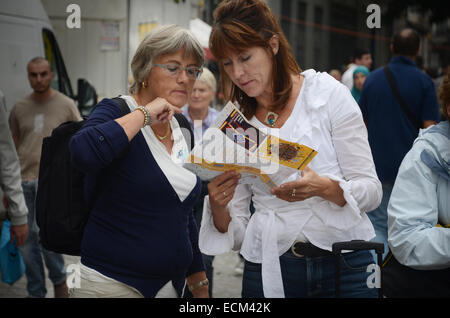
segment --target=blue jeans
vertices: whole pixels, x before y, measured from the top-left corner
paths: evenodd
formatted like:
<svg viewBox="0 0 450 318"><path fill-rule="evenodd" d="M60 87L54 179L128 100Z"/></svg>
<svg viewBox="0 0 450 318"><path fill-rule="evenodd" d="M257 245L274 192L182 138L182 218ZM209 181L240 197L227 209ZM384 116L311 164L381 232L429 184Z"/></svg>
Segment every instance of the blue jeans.
<svg viewBox="0 0 450 318"><path fill-rule="evenodd" d="M389 249L387 239L388 239L387 220L387 210L389 201L392 191L394 183L392 182L382 182L382 186L383 194L381 203L378 208L368 213L367 214L373 225L375 230L376 237L372 241L380 242L384 244L383 260L387 254ZM377 260L376 252L372 250L371 252L375 260Z"/></svg>
<svg viewBox="0 0 450 318"><path fill-rule="evenodd" d="M45 274L43 264L42 255L49 273L49 277L54 285L60 285L66 281L66 271L64 265L64 260L62 255L47 250L42 247L39 241L39 229L36 222L35 211L35 203L38 180L22 182L22 186L27 207L29 211L28 218L28 234L24 244L20 246L26 267L27 289L30 297L45 297L47 292L45 281Z"/></svg>
<svg viewBox="0 0 450 318"><path fill-rule="evenodd" d="M335 273L334 256L314 257L316 258L304 257L297 257L289 251L280 256L280 263L284 290L286 298L330 298L335 297ZM341 259L340 292L341 297L348 298L374 298L378 296L378 290L375 288L369 288L367 282L371 272L367 272L368 265L373 263L373 259L369 251L356 251L358 252L345 253ZM261 264L245 261L242 288L242 298L264 298L263 291L261 269Z"/></svg>

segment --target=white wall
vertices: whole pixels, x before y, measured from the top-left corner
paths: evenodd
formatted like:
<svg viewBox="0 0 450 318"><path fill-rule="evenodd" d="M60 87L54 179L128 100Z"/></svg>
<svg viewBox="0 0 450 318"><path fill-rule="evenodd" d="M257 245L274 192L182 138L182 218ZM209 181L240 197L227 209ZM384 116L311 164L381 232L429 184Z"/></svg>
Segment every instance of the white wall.
<svg viewBox="0 0 450 318"><path fill-rule="evenodd" d="M127 44L127 0L41 0L53 25L56 37L59 44L74 91L76 92L77 78L85 78L96 88L99 99L106 97L112 97L126 92L127 62L126 58ZM102 22L119 22L119 51L107 51L101 50ZM66 19L71 14L66 12L67 6L72 3L79 4L81 11L81 29L69 29L66 24Z"/></svg>
<svg viewBox="0 0 450 318"><path fill-rule="evenodd" d="M198 16L198 0L180 0L178 4L171 0L41 0L54 27L56 37L63 55L68 73L75 91L78 78L85 78L96 88L99 98L116 96L128 92L128 79L130 72L129 65L139 43L138 27L140 23L155 22L159 25L168 24L177 24L188 28L190 20ZM100 50L102 22L118 21L120 31L120 49L116 51L104 51ZM79 4L81 11L81 29L71 29L66 26L66 21L70 13L65 12L68 4ZM127 13L130 17L128 22ZM127 7L129 3L129 14Z"/></svg>
<svg viewBox="0 0 450 318"><path fill-rule="evenodd" d="M176 24L189 29L189 21L194 18L198 17L198 0L185 0L185 2L180 0L178 4L171 0L130 0L130 31L129 58L128 65L130 65L133 56L139 44L139 38L138 29L140 23L155 23L159 25L170 24ZM129 75L131 72L129 69Z"/></svg>
<svg viewBox="0 0 450 318"><path fill-rule="evenodd" d="M21 1L21 3L10 1L0 0L0 87L0 91L5 98L6 106L8 112L16 102L32 92L27 76L26 66L31 59L37 56L44 56L44 46L42 32L43 28L50 29L50 23L41 5L35 0Z"/></svg>

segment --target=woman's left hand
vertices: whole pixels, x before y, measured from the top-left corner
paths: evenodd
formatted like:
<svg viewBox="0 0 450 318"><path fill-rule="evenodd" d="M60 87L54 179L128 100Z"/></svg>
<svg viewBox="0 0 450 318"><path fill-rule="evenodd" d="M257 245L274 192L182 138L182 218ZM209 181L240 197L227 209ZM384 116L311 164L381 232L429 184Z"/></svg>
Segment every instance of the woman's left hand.
<svg viewBox="0 0 450 318"><path fill-rule="evenodd" d="M328 178L320 176L310 168L306 167L301 173L302 177L301 179L285 183L277 187L271 188L271 193L281 199L289 202L302 201L314 196L318 196L335 203L341 206L345 205L346 202L344 198L342 189L340 188L339 183Z"/></svg>
<svg viewBox="0 0 450 318"><path fill-rule="evenodd" d="M289 202L302 201L311 197L318 195L323 188L324 184L324 180L318 174L308 167L301 171L302 177L301 179L285 183L271 189L271 193L279 198Z"/></svg>

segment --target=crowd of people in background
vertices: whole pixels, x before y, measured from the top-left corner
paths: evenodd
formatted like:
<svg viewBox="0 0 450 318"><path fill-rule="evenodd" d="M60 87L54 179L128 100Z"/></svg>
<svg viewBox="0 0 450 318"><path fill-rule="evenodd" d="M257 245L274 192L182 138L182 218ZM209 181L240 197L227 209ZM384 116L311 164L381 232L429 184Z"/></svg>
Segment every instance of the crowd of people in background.
<svg viewBox="0 0 450 318"><path fill-rule="evenodd" d="M369 50L367 49L356 48L349 63L341 65L341 67L331 69L327 72L338 81L344 83L351 91L353 88L355 83L354 78L354 72L358 66L366 66L368 73L361 82L359 90L360 92L365 79L373 69L373 63L372 56ZM415 64L420 70L431 78L434 84L436 91L436 95L438 95L439 86L442 82L444 77L448 74L450 74L450 56L444 55L442 58L439 67L425 67L423 58L421 55L417 55L414 60ZM444 115L441 115L441 120L445 119ZM381 65L376 66L380 67Z"/></svg>

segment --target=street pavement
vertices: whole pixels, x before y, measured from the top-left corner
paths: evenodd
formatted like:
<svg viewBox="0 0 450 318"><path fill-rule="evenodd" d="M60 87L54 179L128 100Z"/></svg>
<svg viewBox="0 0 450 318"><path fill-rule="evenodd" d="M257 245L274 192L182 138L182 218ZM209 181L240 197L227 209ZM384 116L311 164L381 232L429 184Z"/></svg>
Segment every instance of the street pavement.
<svg viewBox="0 0 450 318"><path fill-rule="evenodd" d="M239 255L235 252L230 252L228 253L216 256L213 262L214 272L213 297L216 298L241 298L241 291L242 275L235 274L235 267L239 260ZM24 274L23 277L12 286L9 285L0 281L0 298L23 298L27 296L26 285L26 278ZM53 285L48 278L48 274L46 269L46 278L47 298L50 298L54 297ZM77 264L79 261L79 257L74 256L64 255L66 269L71 264Z"/></svg>

